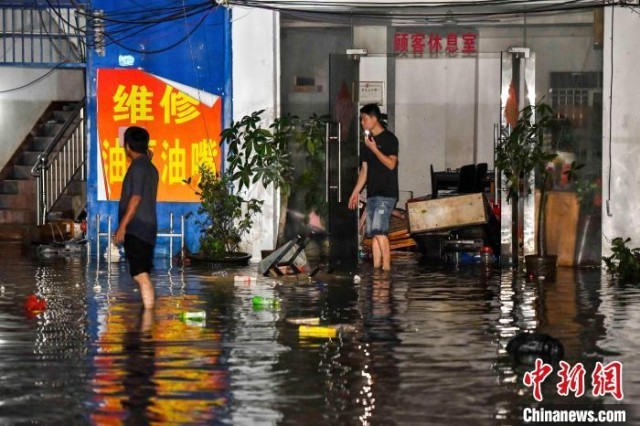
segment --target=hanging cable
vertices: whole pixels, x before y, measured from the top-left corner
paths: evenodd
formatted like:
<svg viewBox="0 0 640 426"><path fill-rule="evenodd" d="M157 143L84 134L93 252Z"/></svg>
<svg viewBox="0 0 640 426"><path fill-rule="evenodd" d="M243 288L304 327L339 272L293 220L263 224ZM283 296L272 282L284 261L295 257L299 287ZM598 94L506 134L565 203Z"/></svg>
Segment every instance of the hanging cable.
<svg viewBox="0 0 640 426"><path fill-rule="evenodd" d="M202 16L190 31L186 35L175 42L165 47L160 48L156 49L146 50L138 49L127 46L117 40L112 38L109 34L104 34L110 41L124 49L134 53L147 54L155 54L165 52L174 48L186 40L201 26L204 21L209 15L213 9L210 10L202 15Z"/></svg>
<svg viewBox="0 0 640 426"><path fill-rule="evenodd" d="M8 89L0 90L0 94L10 93L11 92L15 92L29 87L36 84L41 81L47 78L51 75L58 69L66 63L63 62L58 64L52 68L44 74L29 82L20 86L14 88Z"/></svg>

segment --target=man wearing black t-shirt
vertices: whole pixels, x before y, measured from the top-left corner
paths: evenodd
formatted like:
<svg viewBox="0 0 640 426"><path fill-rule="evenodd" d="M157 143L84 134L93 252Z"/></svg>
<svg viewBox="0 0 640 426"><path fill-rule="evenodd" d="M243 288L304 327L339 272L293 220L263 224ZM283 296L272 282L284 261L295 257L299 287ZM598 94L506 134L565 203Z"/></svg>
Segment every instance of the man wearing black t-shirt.
<svg viewBox="0 0 640 426"><path fill-rule="evenodd" d="M353 209L357 207L359 194L366 184L367 190L366 221L367 225L366 234L373 239L373 257L374 267L388 271L391 267L391 259L388 233L391 215L397 202L399 193L398 184L398 157L399 145L396 136L385 128L380 110L377 105L371 104L360 108L362 127L365 131L365 147L362 151L362 163L360 173L355 187L349 201L349 208Z"/></svg>
<svg viewBox="0 0 640 426"><path fill-rule="evenodd" d="M131 163L124 178L119 206L119 226L114 236L114 243L124 245L125 256L129 264L129 270L130 274L139 286L144 308L152 308L154 304L154 291L149 274L153 266L153 256L157 232L157 225L156 202L159 177L156 167L152 164L148 149L149 135L145 129L133 126L125 130L124 139L125 152Z"/></svg>

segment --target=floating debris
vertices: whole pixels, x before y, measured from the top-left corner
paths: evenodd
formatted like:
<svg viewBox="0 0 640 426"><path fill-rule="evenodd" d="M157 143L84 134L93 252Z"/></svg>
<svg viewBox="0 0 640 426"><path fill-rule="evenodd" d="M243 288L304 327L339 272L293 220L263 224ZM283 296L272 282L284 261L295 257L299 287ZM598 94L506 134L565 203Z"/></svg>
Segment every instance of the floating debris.
<svg viewBox="0 0 640 426"><path fill-rule="evenodd" d="M205 321L206 319L206 312L201 310L201 311L184 312L179 314L178 317L181 320L187 322L196 322L201 323Z"/></svg>
<svg viewBox="0 0 640 426"><path fill-rule="evenodd" d="M316 317L306 317L308 318L300 317L290 317L292 318L287 318L286 321L291 324L298 325L319 325L320 323L320 318Z"/></svg>
<svg viewBox="0 0 640 426"><path fill-rule="evenodd" d="M259 296L254 296L252 299L252 303L255 309L256 308L275 307L279 307L280 303L279 299L273 298L267 298Z"/></svg>
<svg viewBox="0 0 640 426"><path fill-rule="evenodd" d="M332 327L315 326L299 325L299 335L303 337L329 338L335 338L337 335L337 330Z"/></svg>

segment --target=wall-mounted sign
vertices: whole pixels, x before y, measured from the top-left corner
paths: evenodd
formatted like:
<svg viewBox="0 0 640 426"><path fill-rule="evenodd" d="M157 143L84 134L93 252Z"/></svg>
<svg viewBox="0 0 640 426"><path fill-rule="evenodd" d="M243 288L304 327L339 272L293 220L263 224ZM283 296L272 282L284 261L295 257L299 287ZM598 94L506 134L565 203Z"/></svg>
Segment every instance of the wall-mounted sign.
<svg viewBox="0 0 640 426"><path fill-rule="evenodd" d="M375 104L382 106L384 105L384 82L378 81L361 81L359 84L359 96L358 101L360 105Z"/></svg>
<svg viewBox="0 0 640 426"><path fill-rule="evenodd" d="M204 164L212 170L220 170L221 154L219 143L222 121L221 99L217 96L135 69L98 69L97 74L97 127L99 147L98 152L98 200L119 200L121 192L123 179L128 166L122 138L125 128L134 125L148 129L150 136L150 149L153 153L152 160L159 172L158 201L171 202L199 202L199 196L182 181L191 177L194 186L198 183L200 165Z"/></svg>
<svg viewBox="0 0 640 426"><path fill-rule="evenodd" d="M395 54L401 57L415 57L419 58L426 57L459 57L472 56L478 54L478 31L471 29L465 29L451 30L443 29L440 30L396 32L394 38L394 45L393 49Z"/></svg>

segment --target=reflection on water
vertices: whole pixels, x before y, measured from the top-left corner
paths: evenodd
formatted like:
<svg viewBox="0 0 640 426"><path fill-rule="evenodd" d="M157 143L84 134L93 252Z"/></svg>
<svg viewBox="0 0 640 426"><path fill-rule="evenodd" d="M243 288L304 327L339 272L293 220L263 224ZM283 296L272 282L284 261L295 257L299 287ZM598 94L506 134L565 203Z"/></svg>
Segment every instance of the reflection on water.
<svg viewBox="0 0 640 426"><path fill-rule="evenodd" d="M0 424L34 421L47 424L210 424L215 423L356 424L519 424L522 409L533 404L531 390L522 384L522 375L532 367L513 363L505 350L508 340L522 329L547 333L563 341L568 363L582 362L589 373L597 362L621 361L624 365L625 402L632 405L639 395L638 371L640 289L609 284L599 271L561 269L555 284L527 283L511 274L481 267L460 268L423 265L413 255L400 258L392 275L363 268L361 284L337 278L314 282L276 284L266 278L253 285L236 285L230 280L213 280L209 270L191 268L184 271L160 269L154 274L158 296L155 311L140 310L139 296L122 265L99 266L76 259L37 262L19 254L12 246L2 248L0 255L9 260L0 272ZM318 317L322 324L348 324L352 327L332 339L299 336L297 327L285 321L290 317ZM550 380L542 386L546 405L573 404L598 408L614 402L609 399L590 396L590 382L583 398L559 397L555 390L556 380ZM29 293L43 295L49 306L43 314L29 319L21 305ZM206 323L181 321L179 313L205 310ZM254 295L281 299L277 306L254 307L250 300ZM636 416L629 404L628 416Z"/></svg>

